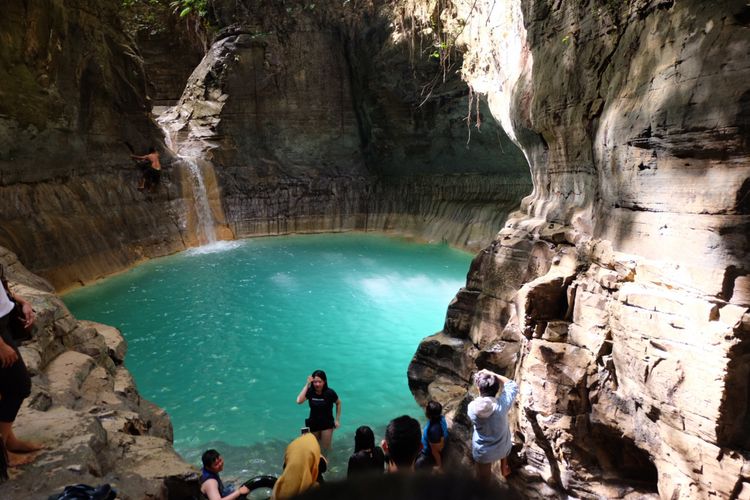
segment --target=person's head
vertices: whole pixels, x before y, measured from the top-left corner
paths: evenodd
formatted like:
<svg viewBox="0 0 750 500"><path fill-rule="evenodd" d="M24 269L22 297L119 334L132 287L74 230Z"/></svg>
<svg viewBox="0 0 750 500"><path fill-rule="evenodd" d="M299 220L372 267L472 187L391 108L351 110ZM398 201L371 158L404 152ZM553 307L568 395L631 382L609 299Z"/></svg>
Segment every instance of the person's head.
<svg viewBox="0 0 750 500"><path fill-rule="evenodd" d="M327 382L327 378L326 373L322 370L315 370L312 374L312 379L313 377L312 384L314 389L318 392L322 391L328 388Z"/></svg>
<svg viewBox="0 0 750 500"><path fill-rule="evenodd" d="M421 429L418 421L407 415L403 415L390 421L386 429L385 438L383 442L384 451L388 454L390 462L398 469L408 469L412 467L418 455L422 448L421 437Z"/></svg>
<svg viewBox="0 0 750 500"><path fill-rule="evenodd" d="M220 472L223 468L223 459L217 450L213 449L209 449L203 453L202 458L201 457L204 468L213 472Z"/></svg>
<svg viewBox="0 0 750 500"><path fill-rule="evenodd" d="M442 405L436 401L432 400L427 403L425 410L425 415L431 422L436 423L440 422L440 418L442 414Z"/></svg>
<svg viewBox="0 0 750 500"><path fill-rule="evenodd" d="M287 446L284 456L284 466L282 474L275 483L272 497L285 499L294 497L312 486L318 479L321 465L325 466L326 462L322 459L320 446L316 437L311 433L307 433L298 437Z"/></svg>
<svg viewBox="0 0 750 500"><path fill-rule="evenodd" d="M356 430L355 435L355 444L354 451L355 453L362 450L373 449L375 446L374 436L373 432L371 428L367 426L361 426Z"/></svg>
<svg viewBox="0 0 750 500"><path fill-rule="evenodd" d="M498 378L491 374L481 372L475 375L475 384L479 391L481 396L486 397L493 397L497 395L500 386L500 382Z"/></svg>

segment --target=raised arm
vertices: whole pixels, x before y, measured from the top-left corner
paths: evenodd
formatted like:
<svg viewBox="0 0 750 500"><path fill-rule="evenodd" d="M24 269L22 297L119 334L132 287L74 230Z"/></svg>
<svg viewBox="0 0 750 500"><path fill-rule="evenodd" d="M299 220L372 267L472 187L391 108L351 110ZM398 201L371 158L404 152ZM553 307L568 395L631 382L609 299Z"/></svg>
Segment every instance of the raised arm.
<svg viewBox="0 0 750 500"><path fill-rule="evenodd" d="M504 376L490 370L486 369L482 369L477 373L485 373L494 376L500 380L503 384L505 384L512 380Z"/></svg>
<svg viewBox="0 0 750 500"><path fill-rule="evenodd" d="M493 375L503 383L503 390L497 399L503 413L507 413L509 410L518 393L518 386L515 381L506 377L486 369L479 371Z"/></svg>
<svg viewBox="0 0 750 500"><path fill-rule="evenodd" d="M297 404L301 404L305 402L307 398L306 399L306 394L311 383L313 378L312 376L308 376L305 384L302 389L298 395L296 400Z"/></svg>

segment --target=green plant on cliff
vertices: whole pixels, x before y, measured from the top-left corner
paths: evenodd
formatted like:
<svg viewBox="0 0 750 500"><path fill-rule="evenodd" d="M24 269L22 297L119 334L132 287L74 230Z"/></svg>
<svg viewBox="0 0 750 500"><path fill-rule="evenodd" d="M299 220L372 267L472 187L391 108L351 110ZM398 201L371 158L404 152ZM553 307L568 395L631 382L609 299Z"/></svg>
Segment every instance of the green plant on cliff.
<svg viewBox="0 0 750 500"><path fill-rule="evenodd" d="M208 10L207 0L172 0L169 5L181 18L192 15L196 16L200 18L205 18Z"/></svg>
<svg viewBox="0 0 750 500"><path fill-rule="evenodd" d="M196 21L200 24L207 26L208 0L121 0L121 5L125 14L125 20L136 27L159 30L160 26L163 22L162 16L166 12L175 15L179 18Z"/></svg>
<svg viewBox="0 0 750 500"><path fill-rule="evenodd" d="M174 27L178 21L184 24L184 28L178 30L184 32L190 40L202 46L206 51L211 26L208 19L209 15L208 0L121 0L121 17L126 28L132 35L141 32L153 34L174 32Z"/></svg>
<svg viewBox="0 0 750 500"><path fill-rule="evenodd" d="M122 0L121 3L122 8L121 17L127 31L134 33L143 30L147 30L155 32L161 32L163 28L163 24L160 20L160 12L164 7L163 2L159 0Z"/></svg>

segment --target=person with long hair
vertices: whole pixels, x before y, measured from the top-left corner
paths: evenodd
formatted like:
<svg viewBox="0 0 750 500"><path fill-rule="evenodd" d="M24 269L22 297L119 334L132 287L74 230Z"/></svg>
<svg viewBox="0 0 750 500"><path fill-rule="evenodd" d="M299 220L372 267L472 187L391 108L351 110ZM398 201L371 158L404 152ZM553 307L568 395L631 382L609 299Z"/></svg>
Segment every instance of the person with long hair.
<svg viewBox="0 0 750 500"><path fill-rule="evenodd" d="M308 378L304 386L297 397L297 405L309 401L310 413L309 417L305 422L310 431L319 440L321 448L327 452L331 446L333 430L340 427L341 407L341 402L336 392L328 386L326 373L322 370L315 370ZM335 403L336 409L336 416L334 420L332 411Z"/></svg>
<svg viewBox="0 0 750 500"><path fill-rule="evenodd" d="M351 477L357 475L371 473L384 473L385 458L383 450L379 446L375 446L375 441L373 432L371 428L367 426L360 426L355 433L355 442L354 453L349 457L348 466L347 477Z"/></svg>

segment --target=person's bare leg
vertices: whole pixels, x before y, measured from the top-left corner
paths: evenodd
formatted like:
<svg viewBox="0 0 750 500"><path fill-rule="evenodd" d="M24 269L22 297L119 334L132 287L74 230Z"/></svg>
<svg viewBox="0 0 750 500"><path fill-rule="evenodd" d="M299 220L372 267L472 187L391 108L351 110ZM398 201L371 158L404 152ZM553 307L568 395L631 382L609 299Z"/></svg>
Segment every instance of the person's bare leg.
<svg viewBox="0 0 750 500"><path fill-rule="evenodd" d="M41 450L36 450L38 451L21 453L8 452L8 461L10 467L16 467L29 464L34 462L38 456Z"/></svg>
<svg viewBox="0 0 750 500"><path fill-rule="evenodd" d="M0 434L5 444L7 451L15 453L28 453L37 451L43 448L41 445L34 443L18 439L15 435L12 429L13 422L0 422Z"/></svg>
<svg viewBox="0 0 750 500"><path fill-rule="evenodd" d="M320 445L322 450L324 450L323 453L326 453L331 448L332 438L333 429L327 429L320 432L321 436L319 439Z"/></svg>
<svg viewBox="0 0 750 500"><path fill-rule="evenodd" d="M312 431L312 434L315 436L319 443L320 443L321 439L321 431Z"/></svg>
<svg viewBox="0 0 750 500"><path fill-rule="evenodd" d="M511 470L507 457L505 457L501 459L501 472L503 476L503 477L507 478L511 474Z"/></svg>
<svg viewBox="0 0 750 500"><path fill-rule="evenodd" d="M476 467L477 479L484 483L490 483L492 479L492 475L491 471L492 463L475 463Z"/></svg>

